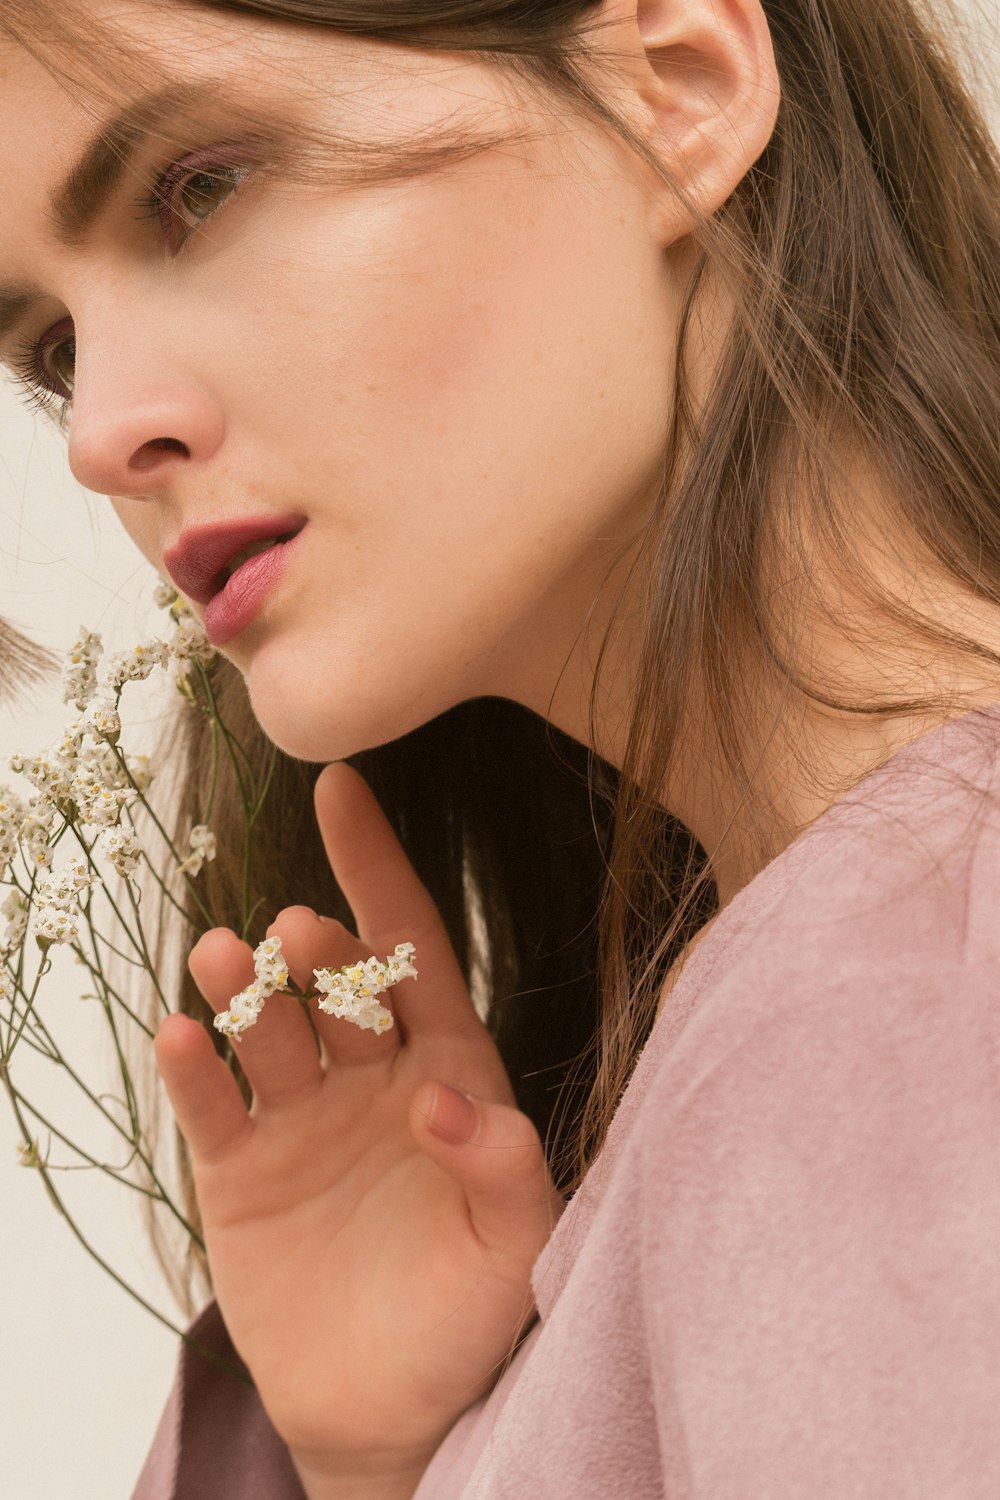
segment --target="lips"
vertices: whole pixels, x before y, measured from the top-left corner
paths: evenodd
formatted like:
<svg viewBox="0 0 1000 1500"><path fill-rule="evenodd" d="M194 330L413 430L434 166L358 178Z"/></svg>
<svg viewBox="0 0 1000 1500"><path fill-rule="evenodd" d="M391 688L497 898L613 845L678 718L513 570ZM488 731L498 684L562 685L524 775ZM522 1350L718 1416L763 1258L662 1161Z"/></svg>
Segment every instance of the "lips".
<svg viewBox="0 0 1000 1500"><path fill-rule="evenodd" d="M193 528L184 532L175 545L164 553L164 565L181 593L206 607L228 582L228 565L246 548L268 541L287 541L299 533L305 525L305 517L299 513L280 516L266 516Z"/></svg>

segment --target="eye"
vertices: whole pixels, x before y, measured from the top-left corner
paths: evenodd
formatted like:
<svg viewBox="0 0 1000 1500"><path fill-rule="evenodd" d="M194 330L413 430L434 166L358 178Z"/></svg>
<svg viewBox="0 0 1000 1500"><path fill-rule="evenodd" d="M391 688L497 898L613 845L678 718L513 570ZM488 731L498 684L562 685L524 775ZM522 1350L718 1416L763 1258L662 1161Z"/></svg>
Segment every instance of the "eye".
<svg viewBox="0 0 1000 1500"><path fill-rule="evenodd" d="M16 375L24 397L30 406L52 414L61 422L67 416L75 381L76 341L72 320L66 319L51 329L38 340L29 340L14 351L8 361Z"/></svg>
<svg viewBox="0 0 1000 1500"><path fill-rule="evenodd" d="M70 399L73 393L75 378L76 344L75 335L49 343L43 343L39 346L38 355L39 372L44 386L54 394L65 399Z"/></svg>
<svg viewBox="0 0 1000 1500"><path fill-rule="evenodd" d="M186 228L193 229L209 217L236 189L246 176L246 168L231 167L197 171L180 180L174 192L173 203L174 212Z"/></svg>
<svg viewBox="0 0 1000 1500"><path fill-rule="evenodd" d="M220 163L206 159L202 152L199 159L189 156L172 164L157 181L152 193L137 205L143 211L141 216L159 220L166 245L173 250L179 249L188 236L213 216L238 189L250 174L251 169L246 166Z"/></svg>

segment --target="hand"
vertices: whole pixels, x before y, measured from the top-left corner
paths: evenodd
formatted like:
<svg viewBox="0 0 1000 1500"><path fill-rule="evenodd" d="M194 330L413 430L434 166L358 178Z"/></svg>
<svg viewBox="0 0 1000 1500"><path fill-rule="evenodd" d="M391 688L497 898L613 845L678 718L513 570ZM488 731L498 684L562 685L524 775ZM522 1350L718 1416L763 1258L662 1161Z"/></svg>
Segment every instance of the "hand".
<svg viewBox="0 0 1000 1500"><path fill-rule="evenodd" d="M250 1111L202 1026L185 1016L168 1017L156 1038L157 1062L190 1152L215 1290L231 1336L256 1381L262 1402L302 1471L353 1481L383 1474L419 1473L456 1417L492 1384L498 1368L532 1315L529 1274L561 1208L535 1128L517 1109L499 1054L475 1011L437 910L413 871L367 785L348 766L328 766L316 786L317 817L330 863L364 939L302 906L285 909L273 924L296 984L309 989L313 970L391 953L402 940L415 943L419 979L404 981L380 998L395 1014L396 1027L378 1036L311 1008L323 1056L298 999L277 993L240 1043L240 1058L254 1093ZM203 936L191 954L190 971L217 1013L253 976L251 949L225 928Z"/></svg>

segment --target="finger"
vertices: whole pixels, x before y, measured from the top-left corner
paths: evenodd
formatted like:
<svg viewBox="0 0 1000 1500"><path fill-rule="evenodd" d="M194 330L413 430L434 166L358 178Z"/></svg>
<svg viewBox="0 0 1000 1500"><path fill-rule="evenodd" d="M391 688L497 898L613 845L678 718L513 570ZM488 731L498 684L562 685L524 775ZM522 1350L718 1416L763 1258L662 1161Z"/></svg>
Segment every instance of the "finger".
<svg viewBox="0 0 1000 1500"><path fill-rule="evenodd" d="M267 999L257 1022L236 1041L239 1059L257 1101L264 1107L276 1107L302 1098L322 1082L322 1063L309 1022L297 998L278 993ZM206 1001L217 1014L227 1009L232 997L255 979L252 949L227 929L217 928L203 935L189 956L189 969Z"/></svg>
<svg viewBox="0 0 1000 1500"><path fill-rule="evenodd" d="M296 906L283 910L268 930L268 936L276 935L281 939L282 951L292 977L300 987L311 992L315 990L314 970L339 967L370 957L370 951L339 922L318 916L310 907ZM313 1000L310 1013L329 1062L341 1065L389 1063L398 1052L402 1041L399 1028L395 1026L384 1032L364 1030L348 1021L323 1012ZM392 994L388 992L378 998L387 1009L392 1010Z"/></svg>
<svg viewBox="0 0 1000 1500"><path fill-rule="evenodd" d="M529 1272L549 1236L563 1204L552 1182L537 1129L525 1115L512 1106L475 1099L441 1082L428 1082L415 1091L410 1110L410 1128L420 1148L465 1190L473 1227L484 1245L504 1257L507 1270Z"/></svg>
<svg viewBox="0 0 1000 1500"><path fill-rule="evenodd" d="M154 1052L159 1073L164 1083L180 1129L189 1147L195 1164L207 1164L218 1160L239 1145L250 1125L250 1119L234 1076L216 1052L205 1028L191 1018L183 1015L171 1015L161 1024L154 1042Z"/></svg>
<svg viewBox="0 0 1000 1500"><path fill-rule="evenodd" d="M408 1033L415 1026L428 1033L449 1034L479 1026L462 973L433 899L414 870L372 792L358 773L342 762L327 766L317 780L315 795L318 824L331 868L354 914L359 933L382 959L400 942L411 941L416 947L416 967L428 982L428 997L416 989L414 980L404 980L393 992L393 1006Z"/></svg>

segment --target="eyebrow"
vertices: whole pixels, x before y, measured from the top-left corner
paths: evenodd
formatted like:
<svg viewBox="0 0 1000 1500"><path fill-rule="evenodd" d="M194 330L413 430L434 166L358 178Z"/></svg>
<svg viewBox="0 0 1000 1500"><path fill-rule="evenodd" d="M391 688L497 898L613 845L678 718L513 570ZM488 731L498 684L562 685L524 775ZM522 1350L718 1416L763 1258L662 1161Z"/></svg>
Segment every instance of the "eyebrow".
<svg viewBox="0 0 1000 1500"><path fill-rule="evenodd" d="M196 82L177 83L142 94L99 128L51 198L47 215L57 242L69 248L80 245L123 180L140 147L159 125L207 97L220 101L220 80L207 79ZM41 298L33 287L0 283L0 339L5 338L12 328Z"/></svg>

